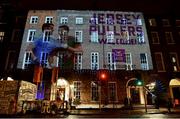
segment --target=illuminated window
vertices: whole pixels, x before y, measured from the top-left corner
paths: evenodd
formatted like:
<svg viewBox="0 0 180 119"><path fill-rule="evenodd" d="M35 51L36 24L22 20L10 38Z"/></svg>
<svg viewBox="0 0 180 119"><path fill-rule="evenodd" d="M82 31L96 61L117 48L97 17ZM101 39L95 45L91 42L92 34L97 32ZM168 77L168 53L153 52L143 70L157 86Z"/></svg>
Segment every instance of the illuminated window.
<svg viewBox="0 0 180 119"><path fill-rule="evenodd" d="M170 21L167 19L162 19L162 24L165 28L166 27L170 26Z"/></svg>
<svg viewBox="0 0 180 119"><path fill-rule="evenodd" d="M98 18L90 18L90 24L98 24Z"/></svg>
<svg viewBox="0 0 180 119"><path fill-rule="evenodd" d="M121 34L122 38L127 39L125 40L129 40L129 32L127 31L122 31Z"/></svg>
<svg viewBox="0 0 180 119"><path fill-rule="evenodd" d="M43 41L45 42L49 42L50 41L50 37L51 33L49 30L44 30L43 37Z"/></svg>
<svg viewBox="0 0 180 119"><path fill-rule="evenodd" d="M168 44L174 44L175 43L173 37L172 32L165 32L165 38Z"/></svg>
<svg viewBox="0 0 180 119"><path fill-rule="evenodd" d="M180 20L176 20L176 27L180 27Z"/></svg>
<svg viewBox="0 0 180 119"><path fill-rule="evenodd" d="M40 63L42 67L47 67L48 61L48 53L46 52L41 52L41 56Z"/></svg>
<svg viewBox="0 0 180 119"><path fill-rule="evenodd" d="M136 25L137 25L141 26L142 24L142 19L136 19Z"/></svg>
<svg viewBox="0 0 180 119"><path fill-rule="evenodd" d="M132 70L132 60L131 53L127 53L125 54L126 62L126 70Z"/></svg>
<svg viewBox="0 0 180 119"><path fill-rule="evenodd" d="M127 25L127 19L126 18L122 18L120 22L121 25Z"/></svg>
<svg viewBox="0 0 180 119"><path fill-rule="evenodd" d="M45 19L45 23L53 23L53 17L51 16L47 16Z"/></svg>
<svg viewBox="0 0 180 119"><path fill-rule="evenodd" d="M75 42L82 42L82 32L84 31L75 31Z"/></svg>
<svg viewBox="0 0 180 119"><path fill-rule="evenodd" d="M34 40L35 35L36 31L35 29L32 29L28 30L27 42L33 42Z"/></svg>
<svg viewBox="0 0 180 119"><path fill-rule="evenodd" d="M99 95L98 82L96 81L92 81L91 84L91 100L94 101L98 101L99 99Z"/></svg>
<svg viewBox="0 0 180 119"><path fill-rule="evenodd" d="M25 52L24 56L23 65L22 69L27 69L28 67L31 63L31 54L32 56L31 52Z"/></svg>
<svg viewBox="0 0 180 119"><path fill-rule="evenodd" d="M0 31L0 42L3 42L4 38L5 32Z"/></svg>
<svg viewBox="0 0 180 119"><path fill-rule="evenodd" d="M164 72L165 71L165 67L163 57L161 52L157 52L155 53L155 57L156 67L158 72Z"/></svg>
<svg viewBox="0 0 180 119"><path fill-rule="evenodd" d="M152 43L155 44L159 44L159 37L158 32L151 32Z"/></svg>
<svg viewBox="0 0 180 119"><path fill-rule="evenodd" d="M137 42L140 44L145 43L144 34L143 32L137 32Z"/></svg>
<svg viewBox="0 0 180 119"><path fill-rule="evenodd" d="M155 19L149 19L149 25L152 26L157 26L156 21Z"/></svg>
<svg viewBox="0 0 180 119"><path fill-rule="evenodd" d="M30 20L30 24L37 24L38 22L38 16L31 16Z"/></svg>
<svg viewBox="0 0 180 119"><path fill-rule="evenodd" d="M98 31L91 31L91 42L98 42Z"/></svg>
<svg viewBox="0 0 180 119"><path fill-rule="evenodd" d="M179 66L178 57L177 53L170 53L171 64L173 68L173 71L176 71L174 72L179 71Z"/></svg>
<svg viewBox="0 0 180 119"><path fill-rule="evenodd" d="M114 19L112 18L106 18L106 24L110 25L114 24Z"/></svg>
<svg viewBox="0 0 180 119"><path fill-rule="evenodd" d="M147 54L145 53L141 53L140 56L141 69L144 70L148 70L149 68L147 58Z"/></svg>
<svg viewBox="0 0 180 119"><path fill-rule="evenodd" d="M99 53L97 52L91 52L91 69L94 70L98 70L99 68Z"/></svg>
<svg viewBox="0 0 180 119"><path fill-rule="evenodd" d="M61 17L60 20L60 24L68 24L68 17Z"/></svg>
<svg viewBox="0 0 180 119"><path fill-rule="evenodd" d="M75 53L75 58L74 69L78 70L81 69L82 69L82 53Z"/></svg>
<svg viewBox="0 0 180 119"><path fill-rule="evenodd" d="M75 99L80 99L81 97L80 88L81 90L81 81L73 81L74 90L74 94L73 92L74 96Z"/></svg>
<svg viewBox="0 0 180 119"><path fill-rule="evenodd" d="M76 20L76 24L83 24L83 18L81 17L77 17Z"/></svg>
<svg viewBox="0 0 180 119"><path fill-rule="evenodd" d="M116 70L116 63L113 58L114 58L114 54L111 52L107 52L107 58L108 68L111 70Z"/></svg>
<svg viewBox="0 0 180 119"><path fill-rule="evenodd" d="M107 31L106 34L107 41L108 43L113 42L114 38L114 32L112 31Z"/></svg>
<svg viewBox="0 0 180 119"><path fill-rule="evenodd" d="M112 102L117 100L117 89L116 82L108 82L108 99L111 103Z"/></svg>

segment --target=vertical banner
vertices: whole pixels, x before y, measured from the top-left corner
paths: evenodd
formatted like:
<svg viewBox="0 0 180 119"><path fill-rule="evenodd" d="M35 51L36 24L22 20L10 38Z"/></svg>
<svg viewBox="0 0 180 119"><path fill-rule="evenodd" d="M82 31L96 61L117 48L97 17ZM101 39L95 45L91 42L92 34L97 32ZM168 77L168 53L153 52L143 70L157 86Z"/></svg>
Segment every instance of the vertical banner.
<svg viewBox="0 0 180 119"><path fill-rule="evenodd" d="M43 68L40 66L36 66L35 65L34 70L33 82L40 83L42 81L43 75Z"/></svg>
<svg viewBox="0 0 180 119"><path fill-rule="evenodd" d="M126 62L125 53L125 49L112 49L113 57L113 62Z"/></svg>

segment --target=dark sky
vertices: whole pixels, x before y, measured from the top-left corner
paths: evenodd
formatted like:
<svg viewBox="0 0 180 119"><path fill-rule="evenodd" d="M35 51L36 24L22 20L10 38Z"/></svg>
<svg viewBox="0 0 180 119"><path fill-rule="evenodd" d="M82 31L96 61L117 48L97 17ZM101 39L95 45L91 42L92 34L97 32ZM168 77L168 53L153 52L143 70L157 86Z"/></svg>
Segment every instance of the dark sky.
<svg viewBox="0 0 180 119"><path fill-rule="evenodd" d="M23 9L61 9L80 10L109 10L128 11L138 11L148 13L165 13L177 11L179 12L180 10L178 6L176 8L176 5L178 5L177 0L176 1L174 0L19 0L20 2L19 6L20 5Z"/></svg>

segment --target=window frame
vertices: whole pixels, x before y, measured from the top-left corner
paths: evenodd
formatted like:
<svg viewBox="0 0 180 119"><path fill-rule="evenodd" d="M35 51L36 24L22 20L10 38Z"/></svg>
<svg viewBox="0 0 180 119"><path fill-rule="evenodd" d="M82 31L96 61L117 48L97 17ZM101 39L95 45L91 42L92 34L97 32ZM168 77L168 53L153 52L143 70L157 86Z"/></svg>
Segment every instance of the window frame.
<svg viewBox="0 0 180 119"><path fill-rule="evenodd" d="M98 70L99 68L99 52L91 52L91 59L90 57L91 61L91 70ZM97 63L96 61L97 59ZM95 61L95 62L94 63L94 61ZM97 67L96 68L96 66L97 66Z"/></svg>
<svg viewBox="0 0 180 119"><path fill-rule="evenodd" d="M30 24L38 24L38 21L39 17L37 16L31 16L30 20ZM34 20L33 21L33 19L34 19Z"/></svg>
<svg viewBox="0 0 180 119"><path fill-rule="evenodd" d="M83 17L76 17L75 20L75 24L80 25L84 23L84 21Z"/></svg>
<svg viewBox="0 0 180 119"><path fill-rule="evenodd" d="M158 66L157 61L159 60L156 60L156 55L160 55L161 59L162 70L159 70L158 67L157 67L156 68L158 72L165 72L166 70L164 62L164 60L162 52L155 52L154 55L156 66L157 66Z"/></svg>

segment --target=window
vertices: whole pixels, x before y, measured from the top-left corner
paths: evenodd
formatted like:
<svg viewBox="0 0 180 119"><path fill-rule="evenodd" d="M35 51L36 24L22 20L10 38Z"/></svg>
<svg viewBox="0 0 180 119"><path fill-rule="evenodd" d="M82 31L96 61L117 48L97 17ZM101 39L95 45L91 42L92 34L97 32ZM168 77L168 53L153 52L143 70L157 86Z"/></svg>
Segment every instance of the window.
<svg viewBox="0 0 180 119"><path fill-rule="evenodd" d="M61 17L60 19L60 23L63 24L68 24L68 17Z"/></svg>
<svg viewBox="0 0 180 119"><path fill-rule="evenodd" d="M92 31L91 34L91 42L98 42L98 31Z"/></svg>
<svg viewBox="0 0 180 119"><path fill-rule="evenodd" d="M80 99L81 95L80 95L81 81L73 81L74 89L74 98L76 99Z"/></svg>
<svg viewBox="0 0 180 119"><path fill-rule="evenodd" d="M81 69L82 69L82 53L75 53L75 60L74 69L78 70Z"/></svg>
<svg viewBox="0 0 180 119"><path fill-rule="evenodd" d="M94 24L98 24L98 18L90 18L90 23L96 25Z"/></svg>
<svg viewBox="0 0 180 119"><path fill-rule="evenodd" d="M158 32L151 32L152 43L155 44L159 44L159 37Z"/></svg>
<svg viewBox="0 0 180 119"><path fill-rule="evenodd" d="M155 53L155 57L156 67L158 72L164 72L165 71L165 67L163 57L161 52L157 52Z"/></svg>
<svg viewBox="0 0 180 119"><path fill-rule="evenodd" d="M3 42L4 38L5 32L0 31L0 42Z"/></svg>
<svg viewBox="0 0 180 119"><path fill-rule="evenodd" d="M115 24L114 23L114 19L112 18L106 18L106 24L111 25Z"/></svg>
<svg viewBox="0 0 180 119"><path fill-rule="evenodd" d="M147 54L145 53L141 53L140 56L141 69L144 70L148 70L150 68L148 67Z"/></svg>
<svg viewBox="0 0 180 119"><path fill-rule="evenodd" d="M9 49L8 54L6 61L6 67L5 68L6 70L13 69L16 67L15 65L18 53L15 52L17 51L10 50Z"/></svg>
<svg viewBox="0 0 180 119"><path fill-rule="evenodd" d="M131 53L127 53L125 54L126 62L126 70L132 70L132 60Z"/></svg>
<svg viewBox="0 0 180 119"><path fill-rule="evenodd" d="M122 30L121 35L124 39L129 40L129 32L127 31L123 31Z"/></svg>
<svg viewBox="0 0 180 119"><path fill-rule="evenodd" d="M127 19L126 18L122 18L120 21L120 24L123 25L127 25Z"/></svg>
<svg viewBox="0 0 180 119"><path fill-rule="evenodd" d="M32 30L28 30L27 42L33 42L34 40L36 30L34 29L30 29Z"/></svg>
<svg viewBox="0 0 180 119"><path fill-rule="evenodd" d="M31 16L30 20L30 24L37 24L38 22L38 16Z"/></svg>
<svg viewBox="0 0 180 119"><path fill-rule="evenodd" d="M32 56L31 52L25 52L24 56L23 65L22 69L27 69L28 67L31 63L31 54Z"/></svg>
<svg viewBox="0 0 180 119"><path fill-rule="evenodd" d="M11 41L13 42L17 42L21 41L23 35L23 31L19 29L14 29L13 32Z"/></svg>
<svg viewBox="0 0 180 119"><path fill-rule="evenodd" d="M170 23L168 19L162 19L162 24L165 28L166 27L170 26Z"/></svg>
<svg viewBox="0 0 180 119"><path fill-rule="evenodd" d="M175 43L173 37L172 32L165 32L165 38L168 44L174 44Z"/></svg>
<svg viewBox="0 0 180 119"><path fill-rule="evenodd" d="M99 56L98 52L92 52L91 55L91 69L94 70L98 70L99 68Z"/></svg>
<svg viewBox="0 0 180 119"><path fill-rule="evenodd" d="M176 20L176 26L179 27L180 27L180 20Z"/></svg>
<svg viewBox="0 0 180 119"><path fill-rule="evenodd" d="M170 53L170 58L173 69L173 71L176 71L174 72L179 71L179 66L178 57L177 53Z"/></svg>
<svg viewBox="0 0 180 119"><path fill-rule="evenodd" d="M111 101L112 102L117 100L117 91L116 82L108 82L108 97L109 101Z"/></svg>
<svg viewBox="0 0 180 119"><path fill-rule="evenodd" d="M75 31L75 42L82 42L82 35L83 33L82 32L84 31Z"/></svg>
<svg viewBox="0 0 180 119"><path fill-rule="evenodd" d="M50 41L50 37L51 33L49 30L45 30L43 36L43 41L45 42L49 42Z"/></svg>
<svg viewBox="0 0 180 119"><path fill-rule="evenodd" d="M113 42L114 36L114 32L112 31L107 31L106 34L107 42L109 43Z"/></svg>
<svg viewBox="0 0 180 119"><path fill-rule="evenodd" d="M94 101L98 101L99 99L99 95L98 82L96 81L92 81L91 84L91 100Z"/></svg>
<svg viewBox="0 0 180 119"><path fill-rule="evenodd" d="M41 57L40 62L42 67L47 67L48 61L48 53L44 52L41 52Z"/></svg>
<svg viewBox="0 0 180 119"><path fill-rule="evenodd" d="M156 21L155 19L149 19L149 25L152 26L157 26Z"/></svg>
<svg viewBox="0 0 180 119"><path fill-rule="evenodd" d="M53 17L49 16L48 15L45 19L45 23L53 23Z"/></svg>
<svg viewBox="0 0 180 119"><path fill-rule="evenodd" d="M145 43L144 34L143 32L137 32L137 42L140 44Z"/></svg>
<svg viewBox="0 0 180 119"><path fill-rule="evenodd" d="M136 25L141 26L142 24L142 19L136 19Z"/></svg>
<svg viewBox="0 0 180 119"><path fill-rule="evenodd" d="M66 55L64 53L60 53L59 51L58 56L58 60L57 58L58 64L58 68L59 66L62 70L64 68L63 63L64 65L63 61L63 57Z"/></svg>
<svg viewBox="0 0 180 119"><path fill-rule="evenodd" d="M81 17L77 17L76 20L76 24L83 24L83 18Z"/></svg>
<svg viewBox="0 0 180 119"><path fill-rule="evenodd" d="M107 58L108 68L111 70L116 70L116 63L113 58L114 58L114 54L111 52L107 52Z"/></svg>

